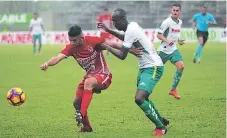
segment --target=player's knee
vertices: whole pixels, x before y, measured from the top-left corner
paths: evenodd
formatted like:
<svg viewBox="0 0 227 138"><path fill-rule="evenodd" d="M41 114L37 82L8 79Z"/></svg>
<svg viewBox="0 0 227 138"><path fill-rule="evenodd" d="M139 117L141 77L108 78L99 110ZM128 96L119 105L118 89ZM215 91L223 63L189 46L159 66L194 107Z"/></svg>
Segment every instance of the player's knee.
<svg viewBox="0 0 227 138"><path fill-rule="evenodd" d="M178 70L180 70L182 72L184 69L184 64L180 64L182 65L179 65Z"/></svg>
<svg viewBox="0 0 227 138"><path fill-rule="evenodd" d="M96 80L93 78L87 78L84 83L84 89L88 89L92 90L94 88L95 82Z"/></svg>
<svg viewBox="0 0 227 138"><path fill-rule="evenodd" d="M135 102L137 105L141 105L144 101L145 99L141 97L135 97Z"/></svg>

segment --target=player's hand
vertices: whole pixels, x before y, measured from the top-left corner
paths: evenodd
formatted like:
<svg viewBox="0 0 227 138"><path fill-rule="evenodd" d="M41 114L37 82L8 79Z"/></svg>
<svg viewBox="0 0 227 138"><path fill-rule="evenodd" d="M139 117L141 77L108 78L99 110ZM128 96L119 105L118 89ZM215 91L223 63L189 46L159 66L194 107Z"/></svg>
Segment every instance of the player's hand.
<svg viewBox="0 0 227 138"><path fill-rule="evenodd" d="M175 43L171 40L167 40L168 45L171 46Z"/></svg>
<svg viewBox="0 0 227 138"><path fill-rule="evenodd" d="M110 30L105 24L101 23L97 23L97 28L105 30L107 32Z"/></svg>
<svg viewBox="0 0 227 138"><path fill-rule="evenodd" d="M46 71L48 68L48 63L47 62L45 63L40 66L41 70L42 70Z"/></svg>
<svg viewBox="0 0 227 138"><path fill-rule="evenodd" d="M181 45L185 44L185 40L180 40L177 42Z"/></svg>
<svg viewBox="0 0 227 138"><path fill-rule="evenodd" d="M129 50L130 53L138 57L141 57L143 53L142 52L143 48L133 48Z"/></svg>
<svg viewBox="0 0 227 138"><path fill-rule="evenodd" d="M213 24L213 22L207 20L206 23L209 24Z"/></svg>
<svg viewBox="0 0 227 138"><path fill-rule="evenodd" d="M195 26L192 26L192 29L195 30L196 29Z"/></svg>

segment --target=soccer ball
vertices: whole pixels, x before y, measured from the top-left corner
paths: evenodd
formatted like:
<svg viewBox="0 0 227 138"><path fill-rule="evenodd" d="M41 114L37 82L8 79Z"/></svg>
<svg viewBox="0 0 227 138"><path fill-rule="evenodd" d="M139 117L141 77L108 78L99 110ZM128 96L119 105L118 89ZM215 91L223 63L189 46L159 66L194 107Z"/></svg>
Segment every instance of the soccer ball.
<svg viewBox="0 0 227 138"><path fill-rule="evenodd" d="M7 99L10 104L14 106L19 106L23 104L25 102L26 96L24 92L21 88L13 88L9 90L7 94Z"/></svg>

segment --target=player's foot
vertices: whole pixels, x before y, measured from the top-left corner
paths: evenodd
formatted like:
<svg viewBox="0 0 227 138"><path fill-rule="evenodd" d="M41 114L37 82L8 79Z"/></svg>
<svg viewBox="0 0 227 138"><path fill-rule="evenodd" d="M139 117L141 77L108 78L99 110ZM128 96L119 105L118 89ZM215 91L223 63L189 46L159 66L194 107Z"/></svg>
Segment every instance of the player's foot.
<svg viewBox="0 0 227 138"><path fill-rule="evenodd" d="M177 92L176 89L174 90L172 90L168 93L173 96L175 97L173 98L180 99L180 97Z"/></svg>
<svg viewBox="0 0 227 138"><path fill-rule="evenodd" d="M154 135L152 136L162 136L167 133L167 128L163 128L161 129L156 129Z"/></svg>
<svg viewBox="0 0 227 138"><path fill-rule="evenodd" d="M167 118L162 118L162 122L164 126L170 125L169 124L169 120L165 119Z"/></svg>
<svg viewBox="0 0 227 138"><path fill-rule="evenodd" d="M198 57L194 54L193 63L200 63L200 58Z"/></svg>
<svg viewBox="0 0 227 138"><path fill-rule="evenodd" d="M92 128L80 128L82 129L76 132L79 133L84 133L89 132L93 132Z"/></svg>
<svg viewBox="0 0 227 138"><path fill-rule="evenodd" d="M75 113L75 117L77 125L77 126L81 126L83 121L82 115L80 111L77 110Z"/></svg>
<svg viewBox="0 0 227 138"><path fill-rule="evenodd" d="M168 125L169 125L169 120L165 119L167 118L162 118L162 122L165 127ZM156 128L155 126L154 130L158 129Z"/></svg>

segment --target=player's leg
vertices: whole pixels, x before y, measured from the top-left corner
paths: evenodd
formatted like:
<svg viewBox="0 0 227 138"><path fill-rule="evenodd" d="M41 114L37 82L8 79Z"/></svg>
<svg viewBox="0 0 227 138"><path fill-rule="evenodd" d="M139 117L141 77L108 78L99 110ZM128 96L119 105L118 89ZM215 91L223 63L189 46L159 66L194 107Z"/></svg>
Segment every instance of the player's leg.
<svg viewBox="0 0 227 138"><path fill-rule="evenodd" d="M81 107L81 103L84 89L83 90L84 83L84 79L79 85L76 91L73 102L73 105L76 111L75 113L75 117L77 125L77 126L81 126L81 125L83 121L82 115L80 111Z"/></svg>
<svg viewBox="0 0 227 138"><path fill-rule="evenodd" d="M182 74L184 69L184 65L182 56L179 51L180 50L175 50L171 55L171 60L170 58L171 63L175 65L177 69L175 73L173 78L173 82L172 87L169 93L169 94L174 96L174 98L179 99L180 99L180 95L178 93L176 89L181 79Z"/></svg>
<svg viewBox="0 0 227 138"><path fill-rule="evenodd" d="M84 79L79 85L76 92L74 99L73 105L76 110L75 115L76 121L78 126L81 126L82 123L84 125L82 126L80 131L77 132L79 133L88 132L92 132L92 128L89 121L87 113L83 118L81 113L81 111L80 113L82 99L84 88Z"/></svg>
<svg viewBox="0 0 227 138"><path fill-rule="evenodd" d="M209 33L208 32L204 32L203 35L203 43L201 51L198 53L198 58L197 62L200 63L201 56L202 52L202 50L204 47L208 39Z"/></svg>
<svg viewBox="0 0 227 138"><path fill-rule="evenodd" d="M40 34L36 35L38 36L38 40L39 44L38 54L40 55L42 46L42 35Z"/></svg>
<svg viewBox="0 0 227 138"><path fill-rule="evenodd" d="M89 106L92 99L93 93L93 88L96 87L94 86L98 84L98 82L95 77L88 77L90 78L86 78L84 82L84 89L82 98L81 107L81 111L80 109L82 116L85 116L87 114L87 110Z"/></svg>
<svg viewBox="0 0 227 138"><path fill-rule="evenodd" d="M199 42L199 44L197 48L197 50L194 56L193 61L195 63L199 61L200 59L200 57L204 42L203 37L203 36L202 32L201 32L197 30L196 35L197 33L197 38Z"/></svg>
<svg viewBox="0 0 227 138"><path fill-rule="evenodd" d="M160 112L159 114L153 103L150 99L149 101L148 98L154 87L157 83L161 77L163 73L163 67L150 67L152 68L140 69L138 76L137 85L137 90L136 94L135 99L136 104L142 109L147 117L155 124L157 129L154 131L156 131L154 135L156 136L160 135L164 135L166 133L166 129L162 122Z"/></svg>
<svg viewBox="0 0 227 138"><path fill-rule="evenodd" d="M37 36L36 35L32 35L33 39L33 54L36 55L36 44Z"/></svg>

